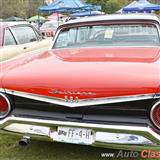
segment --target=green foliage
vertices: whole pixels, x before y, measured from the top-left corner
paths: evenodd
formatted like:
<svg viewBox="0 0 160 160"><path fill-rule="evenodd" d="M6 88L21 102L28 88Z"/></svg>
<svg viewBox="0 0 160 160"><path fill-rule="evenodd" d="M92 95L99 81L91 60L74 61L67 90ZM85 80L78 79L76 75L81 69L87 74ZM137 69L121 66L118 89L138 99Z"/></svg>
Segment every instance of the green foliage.
<svg viewBox="0 0 160 160"><path fill-rule="evenodd" d="M6 18L10 16L16 16L24 18L27 18L36 14L37 14L37 9L39 6L44 4L44 0L0 0L0 18Z"/></svg>
<svg viewBox="0 0 160 160"><path fill-rule="evenodd" d="M0 0L0 18L6 18L10 16L16 16L24 18L28 18L32 16L37 14L37 8L42 5L44 5L45 1L46 0ZM101 5L102 7L102 11L103 11L110 14L110 13L114 13L121 8L126 5L132 2L134 0L83 0L87 3L98 5ZM154 3L160 4L160 0L148 0L149 2Z"/></svg>
<svg viewBox="0 0 160 160"><path fill-rule="evenodd" d="M109 14L114 13L126 5L134 1L132 0L86 0L87 3L89 3L102 6L102 11ZM148 0L149 2L157 4L160 4L160 0Z"/></svg>
<svg viewBox="0 0 160 160"><path fill-rule="evenodd" d="M102 11L104 11L105 13L106 9L106 5L108 1L109 0L87 0L86 2L90 4L96 5L100 5L102 7Z"/></svg>
<svg viewBox="0 0 160 160"><path fill-rule="evenodd" d="M131 160L131 158L126 159L126 158L121 159L113 158L107 158L101 157L101 153L116 153L120 151L118 150L113 150L105 148L98 148L86 146L76 145L47 142L37 141L32 140L30 145L27 147L22 147L18 146L18 140L20 140L20 137L2 135L1 133L0 138L0 160ZM147 159L150 160L160 160L157 158L153 158L155 159ZM138 158L135 160L146 160L144 159ZM151 150L153 150L152 147Z"/></svg>
<svg viewBox="0 0 160 160"><path fill-rule="evenodd" d="M123 3L118 0L108 0L107 4L106 2L105 11L106 13L110 14L114 13L119 10L123 7Z"/></svg>
<svg viewBox="0 0 160 160"><path fill-rule="evenodd" d="M102 6L102 11L109 14L111 13L115 13L117 11L122 7L130 2L130 0L87 0L87 3L89 3Z"/></svg>

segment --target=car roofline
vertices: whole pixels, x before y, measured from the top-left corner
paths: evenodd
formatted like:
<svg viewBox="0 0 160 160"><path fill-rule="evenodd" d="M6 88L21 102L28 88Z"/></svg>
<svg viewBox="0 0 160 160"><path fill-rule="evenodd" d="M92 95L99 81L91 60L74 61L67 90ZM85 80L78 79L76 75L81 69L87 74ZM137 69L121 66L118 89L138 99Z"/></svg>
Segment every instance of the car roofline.
<svg viewBox="0 0 160 160"><path fill-rule="evenodd" d="M153 14L148 14L144 13L146 14L120 14L104 15L90 17L86 17L73 20L71 20L63 24L62 26L66 26L75 24L84 23L88 23L104 21L112 21L123 20L121 21L126 20L141 20L158 21L156 22L160 23L160 21L159 17Z"/></svg>
<svg viewBox="0 0 160 160"><path fill-rule="evenodd" d="M20 25L25 25L30 23L26 21L16 22L8 22L6 21L5 23L5 21L1 23L1 26L10 27Z"/></svg>

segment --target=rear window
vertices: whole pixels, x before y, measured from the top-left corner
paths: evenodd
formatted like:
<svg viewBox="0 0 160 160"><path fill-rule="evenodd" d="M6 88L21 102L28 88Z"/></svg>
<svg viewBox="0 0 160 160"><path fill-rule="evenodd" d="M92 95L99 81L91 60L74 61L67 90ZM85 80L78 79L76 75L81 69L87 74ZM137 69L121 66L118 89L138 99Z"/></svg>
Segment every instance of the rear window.
<svg viewBox="0 0 160 160"><path fill-rule="evenodd" d="M54 48L64 48L81 47L85 47L106 46L159 46L160 44L159 34L156 25L150 24L117 24L113 25L105 25L83 26L62 30L59 34L53 47Z"/></svg>
<svg viewBox="0 0 160 160"><path fill-rule="evenodd" d="M7 29L5 30L4 39L4 44L5 46L10 45L16 45L16 42L12 34L9 29Z"/></svg>
<svg viewBox="0 0 160 160"><path fill-rule="evenodd" d="M58 25L58 22L57 24L55 23L44 23L41 27L41 29L57 29Z"/></svg>
<svg viewBox="0 0 160 160"><path fill-rule="evenodd" d="M37 41L37 36L35 32L32 27L28 26L15 26L17 27L12 27L12 31L14 32L15 36L20 44L23 44L32 42Z"/></svg>

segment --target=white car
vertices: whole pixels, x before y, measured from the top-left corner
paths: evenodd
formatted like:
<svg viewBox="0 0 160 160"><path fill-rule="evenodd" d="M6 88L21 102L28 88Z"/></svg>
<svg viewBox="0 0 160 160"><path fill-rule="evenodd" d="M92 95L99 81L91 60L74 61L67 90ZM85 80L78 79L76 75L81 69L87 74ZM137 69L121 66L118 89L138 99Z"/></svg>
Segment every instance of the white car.
<svg viewBox="0 0 160 160"><path fill-rule="evenodd" d="M0 39L0 62L13 58L16 56L21 55L25 53L30 53L31 51L42 50L46 50L49 46L51 42L51 39L46 39L40 34L36 28L26 22L20 23L7 23L3 22L1 23L0 24L0 34L1 32Z"/></svg>

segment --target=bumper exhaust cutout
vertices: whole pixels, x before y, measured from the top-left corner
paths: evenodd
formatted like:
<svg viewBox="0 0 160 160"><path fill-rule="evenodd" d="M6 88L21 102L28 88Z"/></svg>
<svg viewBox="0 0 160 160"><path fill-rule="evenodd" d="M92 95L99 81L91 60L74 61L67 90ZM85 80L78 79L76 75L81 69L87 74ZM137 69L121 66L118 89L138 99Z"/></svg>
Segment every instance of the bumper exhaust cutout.
<svg viewBox="0 0 160 160"><path fill-rule="evenodd" d="M23 147L25 147L29 145L30 143L30 137L28 136L23 136L21 140L19 141L19 145Z"/></svg>

